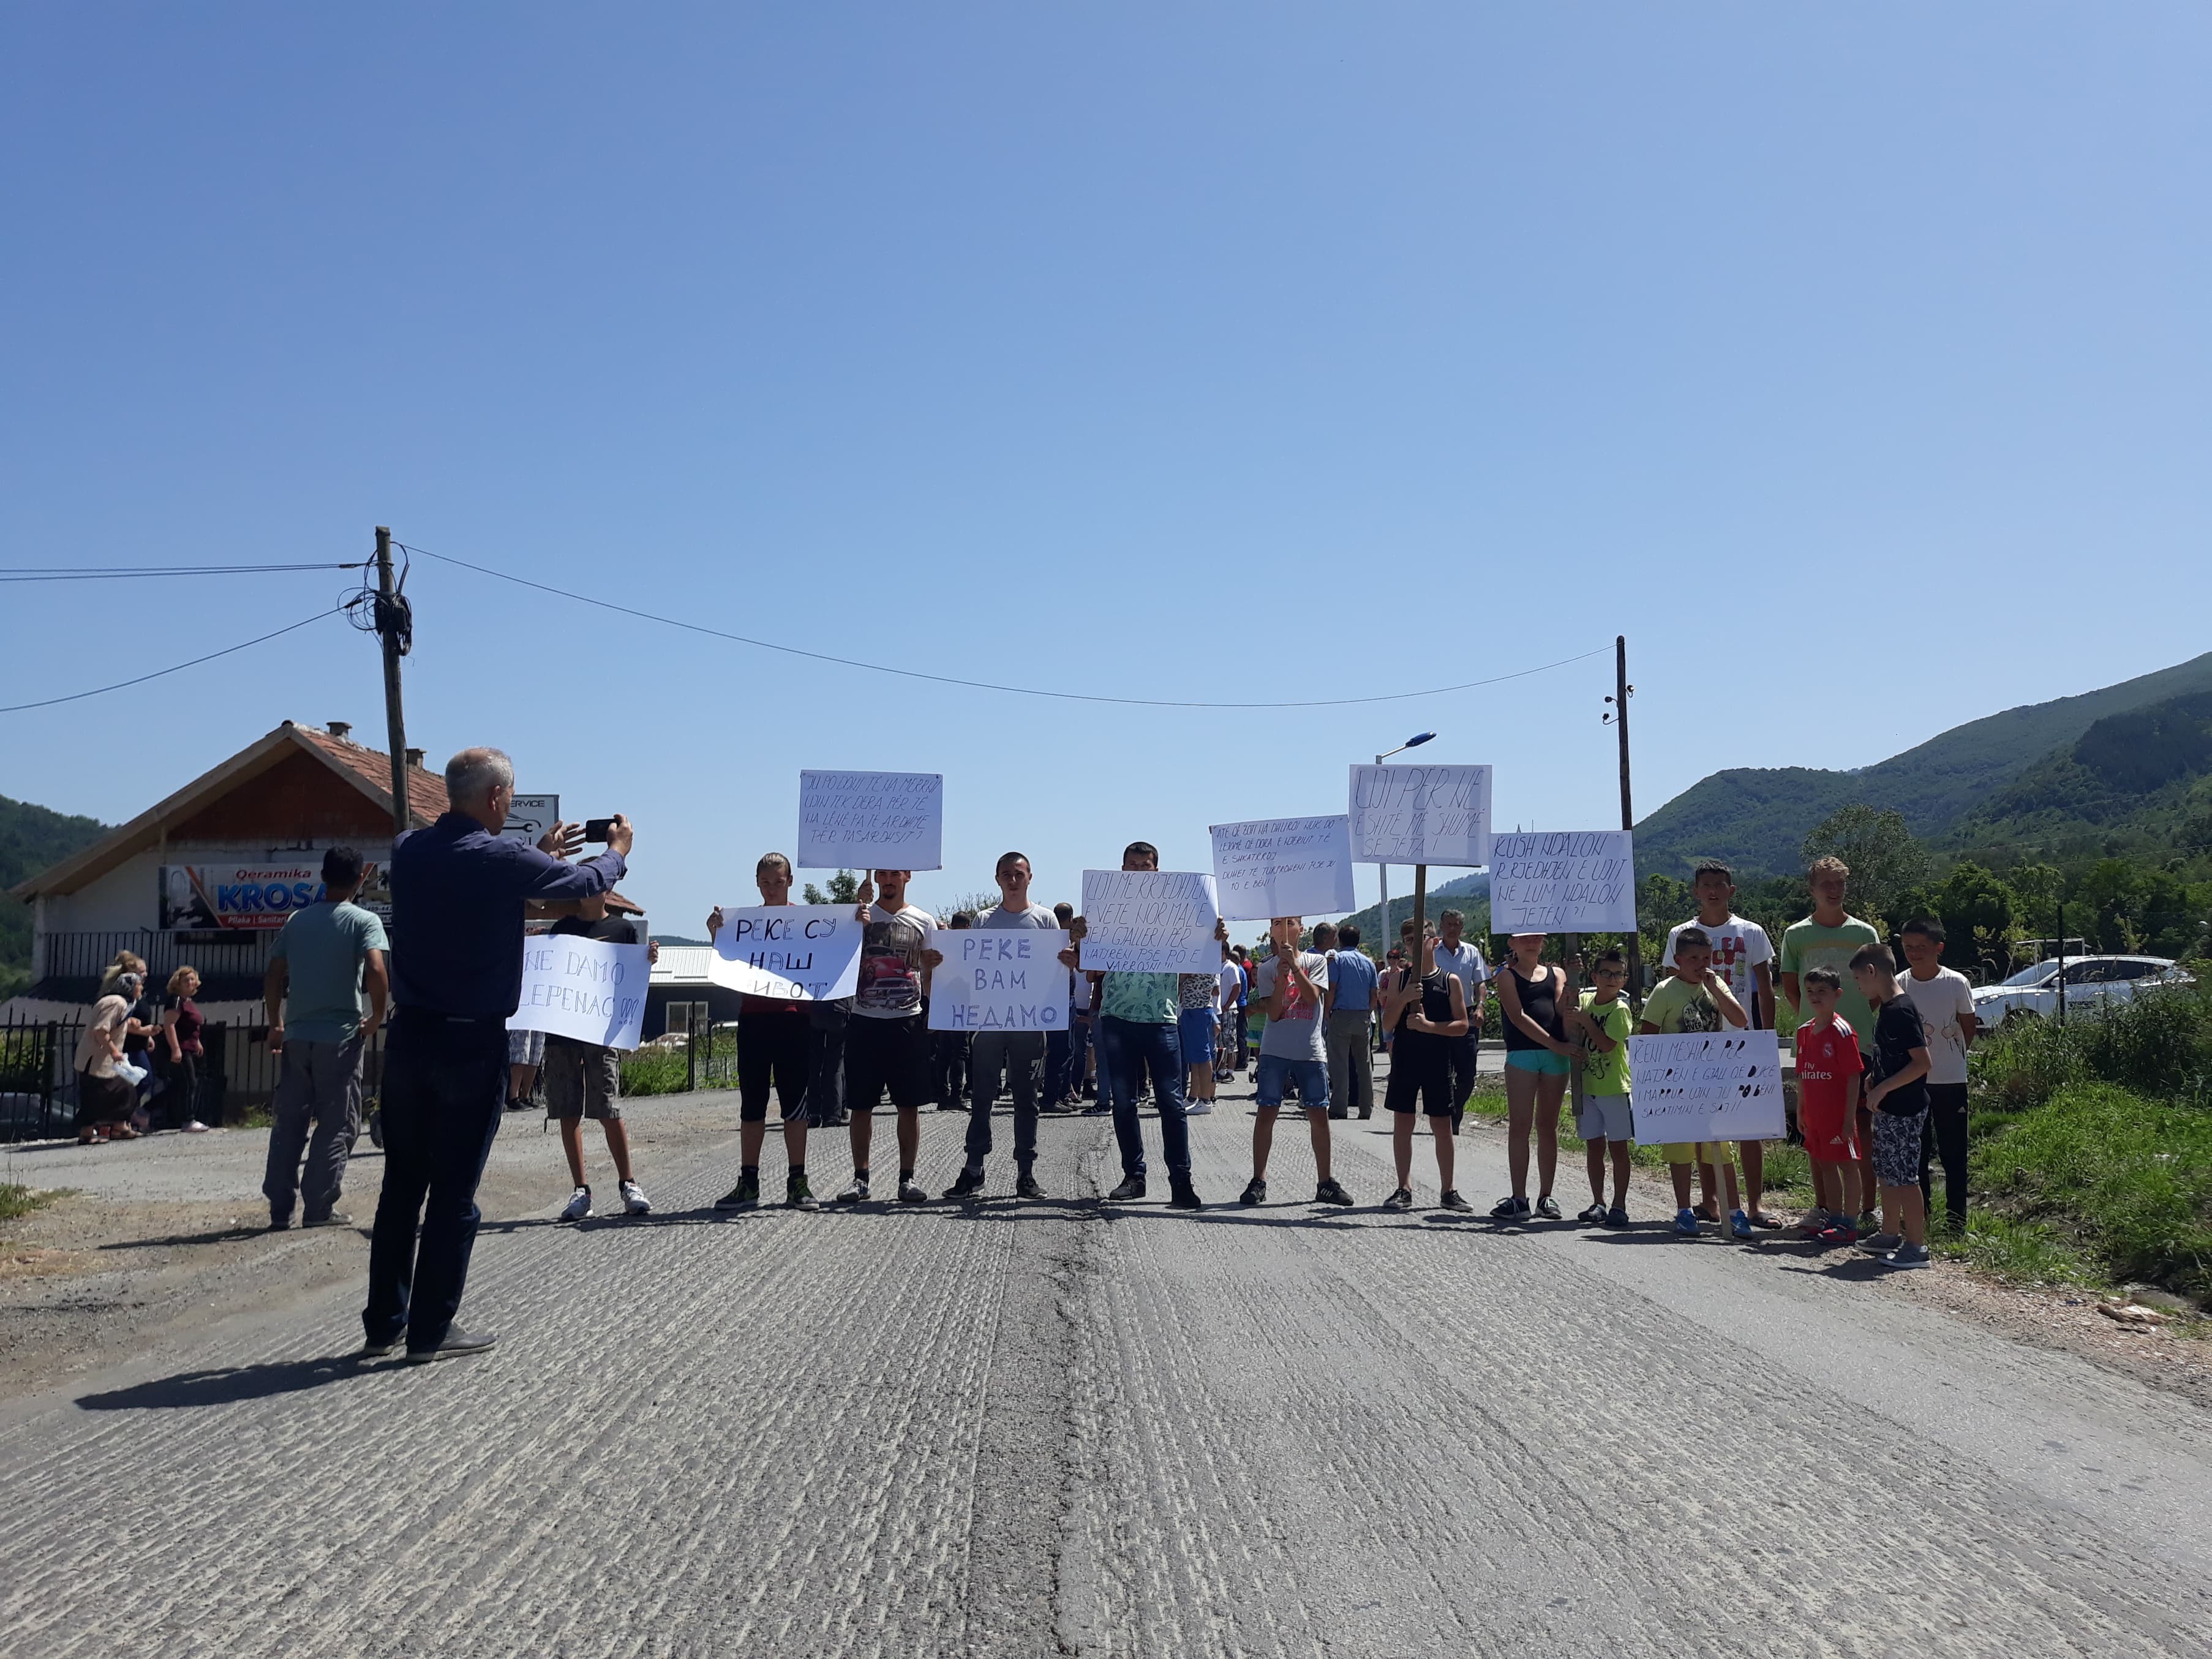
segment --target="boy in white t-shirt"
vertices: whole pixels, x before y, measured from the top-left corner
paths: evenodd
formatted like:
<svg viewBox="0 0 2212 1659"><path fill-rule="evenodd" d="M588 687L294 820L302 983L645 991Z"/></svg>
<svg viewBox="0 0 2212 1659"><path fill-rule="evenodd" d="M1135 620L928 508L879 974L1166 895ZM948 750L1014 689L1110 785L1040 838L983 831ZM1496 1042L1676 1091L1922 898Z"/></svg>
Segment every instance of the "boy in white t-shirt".
<svg viewBox="0 0 2212 1659"><path fill-rule="evenodd" d="M1963 1232L1966 1224L1968 1142L1967 1136L1968 1050L1978 1029L1971 985L1963 975L1941 964L1947 934L1939 921L1925 918L1910 921L1902 931L1902 945L1910 971L1899 980L1899 994L1914 1006L1923 1023L1930 1062L1927 1082L1930 1107L1918 1170L1924 1213L1932 1216L1932 1163L1940 1156L1945 1175L1947 1217L1952 1231Z"/></svg>
<svg viewBox="0 0 2212 1659"><path fill-rule="evenodd" d="M1753 1030L1773 1030L1776 1012L1772 945L1763 927L1734 914L1731 906L1736 890L1730 867L1717 860L1705 860L1694 869L1692 884L1698 911L1694 921L1680 924L1668 933L1664 960L1670 964L1676 959L1678 936L1692 926L1703 932L1711 943L1711 969L1724 979L1738 1003L1750 1014ZM1763 1141L1740 1142L1747 1212L1753 1226L1771 1230L1783 1224L1763 1209Z"/></svg>

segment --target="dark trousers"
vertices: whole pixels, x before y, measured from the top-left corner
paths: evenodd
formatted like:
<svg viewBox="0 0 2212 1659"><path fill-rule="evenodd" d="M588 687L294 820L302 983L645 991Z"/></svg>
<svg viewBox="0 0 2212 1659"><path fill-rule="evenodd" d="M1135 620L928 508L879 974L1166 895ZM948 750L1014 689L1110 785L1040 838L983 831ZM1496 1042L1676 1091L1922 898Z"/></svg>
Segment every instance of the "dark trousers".
<svg viewBox="0 0 2212 1659"><path fill-rule="evenodd" d="M1151 1024L1103 1015L1098 1021L1099 1069L1103 1091L1108 1093L1124 1176L1144 1180L1146 1168L1136 1098L1148 1066L1158 1107L1164 1158L1172 1182L1188 1185L1191 1176L1178 1025L1171 1023Z"/></svg>
<svg viewBox="0 0 2212 1659"><path fill-rule="evenodd" d="M967 1093L973 1033L938 1030L930 1034L933 1103L940 1108L959 1105ZM989 1101L987 1096L984 1109L988 1110Z"/></svg>
<svg viewBox="0 0 2212 1659"><path fill-rule="evenodd" d="M992 1103L999 1090L1002 1072L1013 1104L1015 1157L1018 1165L1025 1172L1035 1161L1038 1120L1036 1069L1047 1034L1033 1032L984 1032L975 1035L970 1074L970 1122L964 1139L968 1168L980 1170L992 1148Z"/></svg>
<svg viewBox="0 0 2212 1659"><path fill-rule="evenodd" d="M1443 1038L1450 1081L1450 1100L1455 1133L1462 1123L1466 1104L1475 1085L1477 1075L1478 1039L1471 1033L1462 1036Z"/></svg>
<svg viewBox="0 0 2212 1659"><path fill-rule="evenodd" d="M771 1093L776 1097L781 1119L797 1121L804 1114L813 1047L813 1033L807 1012L802 1008L795 1012L779 1010L740 1012L737 1037L741 1121L765 1122Z"/></svg>
<svg viewBox="0 0 2212 1659"><path fill-rule="evenodd" d="M1932 1217L1932 1165L1939 1157L1943 1168L1948 1214L1954 1227L1963 1229L1966 1219L1968 1189L1968 1087L1962 1085L1928 1085L1931 1107L1923 1127L1919 1181L1926 1214Z"/></svg>
<svg viewBox="0 0 2212 1659"><path fill-rule="evenodd" d="M852 1014L849 1000L811 1003L808 1009L812 1043L805 1098L807 1120L814 1127L836 1123L844 1109L844 1056L846 1030Z"/></svg>
<svg viewBox="0 0 2212 1659"><path fill-rule="evenodd" d="M433 1347L446 1336L460 1304L480 1216L475 1194L503 1111L507 1082L507 1035L501 1021L449 1022L435 1015L404 1010L392 1026L386 1045L380 1108L386 1164L371 1240L368 1296L362 1320L371 1343L391 1342L404 1327L410 1349Z"/></svg>
<svg viewBox="0 0 2212 1659"><path fill-rule="evenodd" d="M1069 1031L1065 1029L1046 1032L1042 1081L1042 1096L1045 1104L1055 1104L1073 1091L1070 1073L1070 1063L1073 1050Z"/></svg>

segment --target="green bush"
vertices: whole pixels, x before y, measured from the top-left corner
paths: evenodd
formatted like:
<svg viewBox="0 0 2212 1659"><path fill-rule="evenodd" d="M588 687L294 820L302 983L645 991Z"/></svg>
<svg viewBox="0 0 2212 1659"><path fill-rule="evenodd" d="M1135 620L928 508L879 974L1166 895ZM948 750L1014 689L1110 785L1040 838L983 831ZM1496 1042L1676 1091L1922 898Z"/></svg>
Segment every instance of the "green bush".
<svg viewBox="0 0 2212 1659"><path fill-rule="evenodd" d="M2201 974L2195 987L2154 989L2096 1014L2070 1015L2064 1023L2045 1018L2018 1019L1977 1046L1972 1061L1978 1101L2000 1111L2019 1111L2040 1105L2069 1085L2102 1081L2204 1109L2212 1109L2212 982Z"/></svg>
<svg viewBox="0 0 2212 1659"><path fill-rule="evenodd" d="M2002 1220L2029 1227L2059 1256L2071 1241L2101 1270L2117 1279L2143 1279L2201 1299L2212 1297L2212 1115L2197 1108L2154 1101L2112 1083L2077 1083L2063 1085L2039 1107L1981 1139L1973 1154L1974 1188L1990 1194Z"/></svg>

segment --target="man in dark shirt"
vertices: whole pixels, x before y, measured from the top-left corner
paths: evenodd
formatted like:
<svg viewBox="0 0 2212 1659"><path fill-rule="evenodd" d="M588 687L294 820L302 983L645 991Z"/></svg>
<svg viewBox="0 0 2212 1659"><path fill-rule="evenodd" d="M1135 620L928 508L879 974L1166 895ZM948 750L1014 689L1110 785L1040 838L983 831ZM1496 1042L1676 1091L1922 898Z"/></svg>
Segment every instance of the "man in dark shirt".
<svg viewBox="0 0 2212 1659"><path fill-rule="evenodd" d="M425 1361L484 1351L494 1340L454 1326L479 1218L474 1194L504 1107L507 1073L506 1021L520 1003L525 906L570 906L607 892L623 874L633 832L625 817L613 819L605 854L573 866L547 850L581 844L575 825L557 824L538 848L500 838L514 793L512 763L499 750L465 749L445 769L450 810L429 827L397 839L390 868L392 1000L398 1011L386 1044L381 1102L386 1165L372 1236L364 1353L381 1357L405 1334L408 1359Z"/></svg>

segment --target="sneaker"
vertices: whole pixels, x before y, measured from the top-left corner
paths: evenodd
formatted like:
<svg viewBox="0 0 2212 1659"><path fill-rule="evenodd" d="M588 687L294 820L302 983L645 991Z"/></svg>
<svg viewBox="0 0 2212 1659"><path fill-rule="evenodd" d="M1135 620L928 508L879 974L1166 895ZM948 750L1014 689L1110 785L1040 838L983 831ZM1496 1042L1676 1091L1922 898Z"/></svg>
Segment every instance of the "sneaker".
<svg viewBox="0 0 2212 1659"><path fill-rule="evenodd" d="M1185 1108L1185 1116L1190 1116L1211 1115L1214 1109L1214 1103L1208 1100L1188 1103Z"/></svg>
<svg viewBox="0 0 2212 1659"><path fill-rule="evenodd" d="M1809 1240L1816 1240L1835 1220L1825 1209L1816 1208L1807 1212L1796 1231L1801 1237Z"/></svg>
<svg viewBox="0 0 2212 1659"><path fill-rule="evenodd" d="M1740 1207L1730 1212L1729 1225L1732 1236L1739 1239L1750 1239L1753 1236L1753 1226L1747 1212Z"/></svg>
<svg viewBox="0 0 2212 1659"><path fill-rule="evenodd" d="M1314 1202L1347 1206L1354 1203L1353 1198L1341 1184L1333 1178L1318 1182Z"/></svg>
<svg viewBox="0 0 2212 1659"><path fill-rule="evenodd" d="M639 1185L633 1179L620 1182L618 1190L627 1214L635 1216L649 1214L652 1207L649 1200Z"/></svg>
<svg viewBox="0 0 2212 1659"><path fill-rule="evenodd" d="M395 1336L380 1340L368 1338L358 1352L359 1357L364 1358L379 1358L388 1357L399 1345L399 1338Z"/></svg>
<svg viewBox="0 0 2212 1659"><path fill-rule="evenodd" d="M1630 1218L1624 1206L1613 1206L1607 1210L1604 1219L1606 1225L1616 1228L1623 1228L1630 1225Z"/></svg>
<svg viewBox="0 0 2212 1659"><path fill-rule="evenodd" d="M1455 1189L1446 1189L1440 1196L1440 1206L1448 1211L1462 1213L1473 1213L1474 1206Z"/></svg>
<svg viewBox="0 0 2212 1659"><path fill-rule="evenodd" d="M1267 1190L1266 1181L1255 1177L1243 1191L1238 1200L1241 1205L1255 1206L1265 1202Z"/></svg>
<svg viewBox="0 0 2212 1659"><path fill-rule="evenodd" d="M944 1192L943 1197L948 1200L964 1199L981 1192L985 1185L984 1173L981 1169L965 1168L954 1183Z"/></svg>
<svg viewBox="0 0 2212 1659"><path fill-rule="evenodd" d="M1494 1206L1491 1212L1492 1218L1509 1220L1528 1218L1533 1212L1532 1206L1526 1196L1509 1196Z"/></svg>
<svg viewBox="0 0 2212 1659"><path fill-rule="evenodd" d="M1556 1220L1562 1218L1562 1213L1555 1198L1550 1193L1540 1195L1536 1202L1535 1214L1544 1218Z"/></svg>
<svg viewBox="0 0 2212 1659"><path fill-rule="evenodd" d="M578 1222L590 1218L594 1214L590 1188L586 1185L577 1187L558 1218L563 1221Z"/></svg>
<svg viewBox="0 0 2212 1659"><path fill-rule="evenodd" d="M1882 1258L1887 1266L1897 1268L1926 1268L1931 1266L1930 1253L1926 1246L1905 1243Z"/></svg>
<svg viewBox="0 0 2212 1659"><path fill-rule="evenodd" d="M787 1176L786 1207L805 1212L817 1212L820 1206L818 1201L812 1194L809 1182L804 1174ZM757 1190L756 1182L755 1191L757 1202Z"/></svg>
<svg viewBox="0 0 2212 1659"><path fill-rule="evenodd" d="M1170 1204L1170 1208L1189 1211L1201 1210L1205 1206L1193 1186L1188 1184L1178 1184L1172 1188Z"/></svg>
<svg viewBox="0 0 2212 1659"><path fill-rule="evenodd" d="M1411 1209L1413 1198L1409 1189L1401 1187L1395 1191L1382 1201L1382 1207L1387 1210L1404 1212Z"/></svg>
<svg viewBox="0 0 2212 1659"><path fill-rule="evenodd" d="M865 1201L870 1197L870 1183L867 1178L855 1176L846 1188L836 1194L835 1201L841 1204L853 1204Z"/></svg>
<svg viewBox="0 0 2212 1659"><path fill-rule="evenodd" d="M1094 1100L1092 1103L1083 1108L1080 1115L1102 1115L1110 1114L1111 1109L1109 1104Z"/></svg>
<svg viewBox="0 0 2212 1659"><path fill-rule="evenodd" d="M1825 1245L1836 1246L1847 1246L1856 1243L1861 1236L1854 1224L1849 1220L1839 1218L1832 1221L1817 1235L1818 1241Z"/></svg>
<svg viewBox="0 0 2212 1659"><path fill-rule="evenodd" d="M1601 1224L1606 1220L1607 1206L1601 1202L1595 1201L1577 1214L1577 1220L1582 1224L1592 1225Z"/></svg>
<svg viewBox="0 0 2212 1659"><path fill-rule="evenodd" d="M181 1133L204 1133L209 1132L209 1126L195 1118L182 1126Z"/></svg>
<svg viewBox="0 0 2212 1659"><path fill-rule="evenodd" d="M923 1204L930 1201L929 1195L915 1179L907 1177L900 1181L896 1194L897 1201L908 1204Z"/></svg>
<svg viewBox="0 0 2212 1659"><path fill-rule="evenodd" d="M1886 1255L1897 1249L1905 1243L1900 1234L1888 1234L1876 1231L1863 1237L1859 1243L1862 1249L1875 1255Z"/></svg>
<svg viewBox="0 0 2212 1659"><path fill-rule="evenodd" d="M1107 1194L1108 1201L1126 1202L1142 1199L1146 1195L1146 1187L1143 1177L1132 1176L1124 1179L1122 1182Z"/></svg>
<svg viewBox="0 0 2212 1659"><path fill-rule="evenodd" d="M1684 1207L1678 1210L1674 1224L1678 1234L1694 1237L1699 1231L1699 1222L1694 1210L1689 1207Z"/></svg>
<svg viewBox="0 0 2212 1659"><path fill-rule="evenodd" d="M1024 1200L1043 1200L1047 1195L1045 1191L1032 1173L1025 1170L1018 1176L1015 1189L1017 1197Z"/></svg>
<svg viewBox="0 0 2212 1659"><path fill-rule="evenodd" d="M731 1191L714 1201L714 1208L718 1211L729 1211L755 1207L760 1200L759 1182L757 1175L741 1175L737 1184Z"/></svg>
<svg viewBox="0 0 2212 1659"><path fill-rule="evenodd" d="M406 1362L421 1364L483 1353L495 1346L497 1338L490 1334L473 1334L453 1325L438 1344L426 1347L408 1346L405 1356Z"/></svg>
<svg viewBox="0 0 2212 1659"><path fill-rule="evenodd" d="M320 1217L303 1219L301 1224L304 1228L337 1227L351 1226L354 1218L348 1213L333 1212Z"/></svg>

